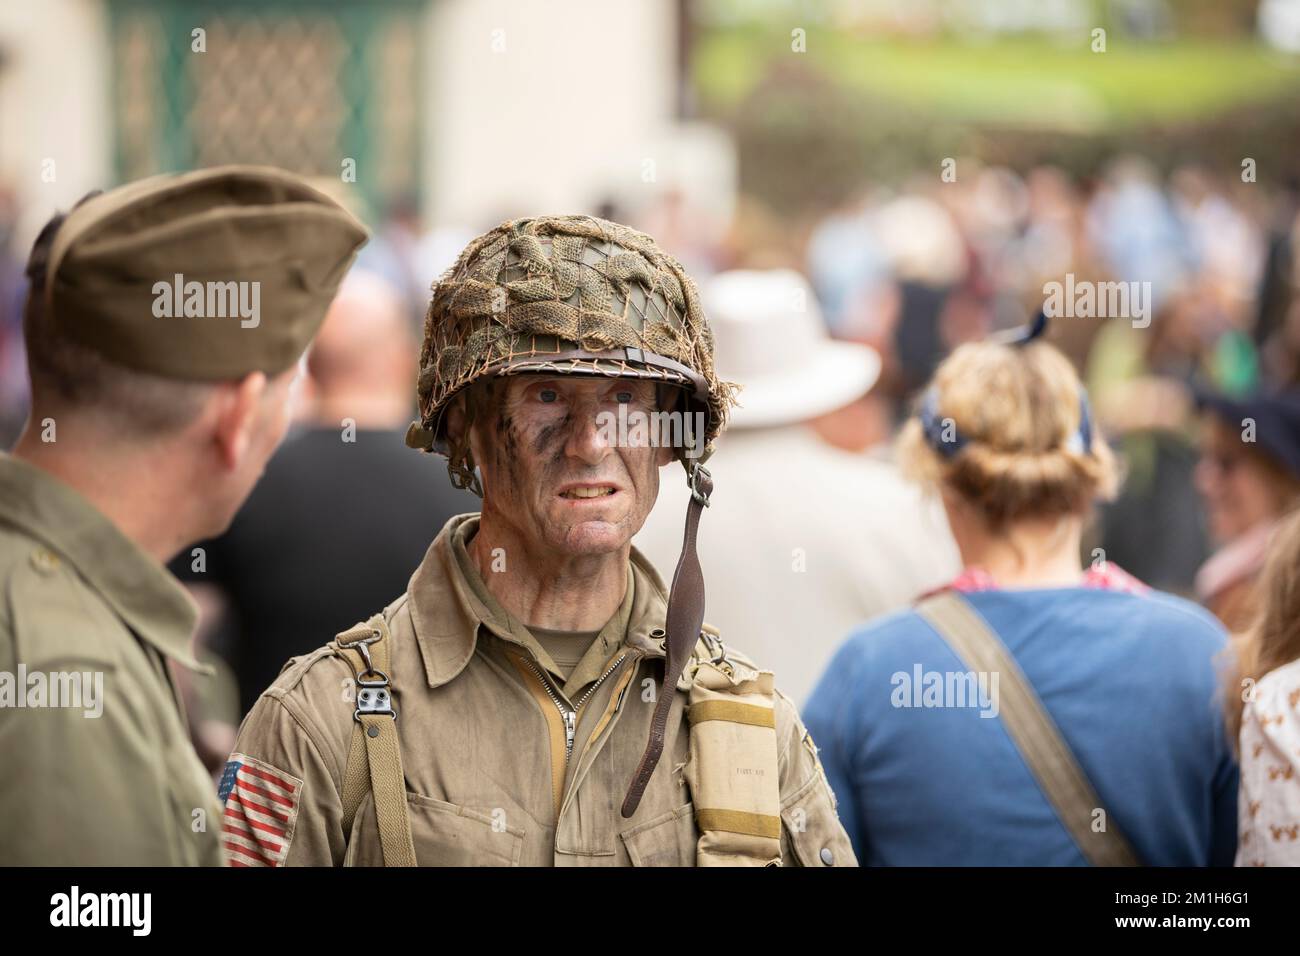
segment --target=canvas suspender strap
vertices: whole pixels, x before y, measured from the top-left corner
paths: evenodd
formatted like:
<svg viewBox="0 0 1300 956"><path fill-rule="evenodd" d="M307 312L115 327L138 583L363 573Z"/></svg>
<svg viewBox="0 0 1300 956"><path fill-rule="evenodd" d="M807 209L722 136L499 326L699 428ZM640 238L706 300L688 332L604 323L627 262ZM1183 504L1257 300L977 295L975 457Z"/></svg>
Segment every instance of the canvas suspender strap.
<svg viewBox="0 0 1300 956"><path fill-rule="evenodd" d="M1039 697L999 637L967 601L955 591L945 590L922 601L915 610L935 629L971 672L999 675L999 708L1003 724L1058 816L1087 860L1094 866L1139 866L1138 858L1109 813L1104 811L1099 798ZM1096 832L1092 826L1095 810L1103 810L1106 829Z"/></svg>
<svg viewBox="0 0 1300 956"><path fill-rule="evenodd" d="M345 838L350 838L355 816L367 790L372 791L384 866L416 866L406 799L404 777L388 672L390 658L387 627L382 613L336 636L334 644L353 669L356 677L355 725L342 788L343 824Z"/></svg>

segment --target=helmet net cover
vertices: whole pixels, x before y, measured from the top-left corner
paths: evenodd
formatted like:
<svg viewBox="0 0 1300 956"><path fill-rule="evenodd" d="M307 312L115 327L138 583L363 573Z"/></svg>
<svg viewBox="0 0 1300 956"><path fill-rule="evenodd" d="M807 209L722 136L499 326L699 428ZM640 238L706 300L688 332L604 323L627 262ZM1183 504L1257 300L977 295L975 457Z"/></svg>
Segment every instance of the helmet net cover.
<svg viewBox="0 0 1300 956"><path fill-rule="evenodd" d="M452 397L479 377L522 373L577 374L648 379L681 386L706 414L705 444L708 449L724 425L737 386L718 380L713 367L713 340L695 285L678 262L645 234L619 224L585 215L510 220L472 241L434 287L425 320L417 390L420 418L408 432L407 443L427 451L445 450L444 413Z"/></svg>

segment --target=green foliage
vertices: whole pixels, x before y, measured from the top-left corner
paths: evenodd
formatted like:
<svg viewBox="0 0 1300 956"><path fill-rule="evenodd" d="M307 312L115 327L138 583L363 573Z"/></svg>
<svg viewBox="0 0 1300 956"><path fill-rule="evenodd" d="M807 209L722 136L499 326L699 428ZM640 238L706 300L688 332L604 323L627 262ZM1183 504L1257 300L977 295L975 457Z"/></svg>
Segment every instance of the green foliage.
<svg viewBox="0 0 1300 956"><path fill-rule="evenodd" d="M1212 43L1208 41L1136 44L1110 33L1105 53L1093 53L1088 33L1067 44L1048 37L1017 37L986 43L966 43L953 40L864 39L839 31L808 28L807 53L791 53L788 34L752 28L719 30L704 35L695 52L695 76L703 101L717 111L735 107L784 61L795 59L848 93L891 101L936 117L972 122L1103 130L1119 125L1205 118L1240 105L1269 99L1287 92L1300 94L1300 59L1271 51L1254 42Z"/></svg>
<svg viewBox="0 0 1300 956"><path fill-rule="evenodd" d="M1300 138L1300 59L1275 53L1250 40L1138 43L1111 31L1104 53L1093 53L1087 32L1066 45L1048 36L1022 36L977 43L948 38L884 40L811 25L807 28L806 53L793 52L787 27L731 24L702 32L694 52L694 75L704 113L734 131L742 154L741 187L787 211L841 200L867 179L896 181L914 173L937 175L942 157L973 156L1021 168L1048 161L1087 175L1114 153L1137 152L1165 165L1194 157L1236 171L1244 155L1259 161L1261 182L1295 172Z"/></svg>

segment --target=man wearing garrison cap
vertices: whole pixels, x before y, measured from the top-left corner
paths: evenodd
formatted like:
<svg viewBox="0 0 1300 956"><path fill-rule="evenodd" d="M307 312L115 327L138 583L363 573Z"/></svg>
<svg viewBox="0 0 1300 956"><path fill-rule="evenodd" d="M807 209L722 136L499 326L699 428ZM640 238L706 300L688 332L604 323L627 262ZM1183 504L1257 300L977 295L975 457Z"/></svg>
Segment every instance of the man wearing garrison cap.
<svg viewBox="0 0 1300 956"><path fill-rule="evenodd" d="M185 865L222 863L220 808L213 785L191 747L169 665L197 668L189 646L197 609L163 564L189 543L221 532L248 494L286 429L289 398L300 360L366 233L351 214L292 174L268 167L222 167L176 176L160 176L91 197L46 225L31 251L24 321L32 395L31 415L11 454L0 455L0 762L8 782L0 791L0 865Z"/></svg>

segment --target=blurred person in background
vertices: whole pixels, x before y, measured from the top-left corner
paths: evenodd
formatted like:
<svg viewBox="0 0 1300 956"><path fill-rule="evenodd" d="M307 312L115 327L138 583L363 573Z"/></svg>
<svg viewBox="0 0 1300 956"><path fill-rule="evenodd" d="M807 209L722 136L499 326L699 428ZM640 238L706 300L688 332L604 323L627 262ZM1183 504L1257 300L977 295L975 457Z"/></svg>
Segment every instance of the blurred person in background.
<svg viewBox="0 0 1300 956"><path fill-rule="evenodd" d="M1197 459L1195 412L1192 399L1193 383L1204 378L1216 379L1205 325L1206 311L1189 289L1169 295L1145 329L1122 317L1104 320L1089 357L1087 372L1099 426L1113 439L1126 469L1123 489L1117 499L1102 506L1099 544L1104 554L1156 588L1192 596L1195 576L1208 553L1206 522L1192 481Z"/></svg>
<svg viewBox="0 0 1300 956"><path fill-rule="evenodd" d="M901 195L880 207L875 226L898 285L898 306L888 331L889 355L894 356L897 393L901 399L911 395L928 379L940 360L953 343L945 340L944 312L954 290L970 275L970 250L947 208L928 196L918 193Z"/></svg>
<svg viewBox="0 0 1300 956"><path fill-rule="evenodd" d="M1300 227L1300 179L1292 175L1274 198L1266 215L1267 231L1252 334L1260 353L1264 378L1275 383L1300 387L1300 296L1295 295L1300 280L1300 243L1296 240Z"/></svg>
<svg viewBox="0 0 1300 956"><path fill-rule="evenodd" d="M864 194L834 209L813 228L807 248L807 266L810 279L824 310L828 329L834 337L868 341L880 336L878 325L882 312L881 299L893 285L885 253L875 235L873 221L878 198L871 191Z"/></svg>
<svg viewBox="0 0 1300 956"><path fill-rule="evenodd" d="M726 493L715 498L699 531L708 590L710 620L725 634L741 634L755 657L780 674L785 692L802 702L846 631L861 620L899 608L957 572L957 553L937 508L900 476L891 462L835 449L819 437L816 422L869 392L879 372L880 357L866 346L829 340L813 291L801 274L790 270L724 272L706 283L701 293L713 328L719 375L745 384L728 428L707 466ZM680 514L688 493L669 484L635 542L657 567L672 567L681 545Z"/></svg>
<svg viewBox="0 0 1300 956"><path fill-rule="evenodd" d="M270 462L263 480L222 537L202 543L202 570L196 570L193 550L181 555L174 568L210 609L222 609L204 620L205 643L229 663L239 690L237 711L213 709L194 725L207 727L200 747L210 767L219 767L229 753L237 724L289 658L313 649L322 633L337 631L341 623L362 619L400 592L438 529L454 514L477 510L477 498L452 488L445 475L405 449L404 438L414 386L410 357L413 346L401 294L379 276L356 268L344 279L307 360L310 390L306 425L291 435Z"/></svg>
<svg viewBox="0 0 1300 956"><path fill-rule="evenodd" d="M723 230L718 228L708 211L693 204L682 188L670 187L662 191L643 214L636 226L649 234L657 237L664 248L673 250L674 255L692 275L707 276L717 271L719 252L716 239ZM621 212L610 204L612 208L600 209L599 217L617 221Z"/></svg>
<svg viewBox="0 0 1300 956"><path fill-rule="evenodd" d="M901 298L882 244L875 235L876 208L880 200L873 190L865 192L834 209L812 228L806 253L807 272L824 311L827 329L833 338L865 345L876 351L885 366L893 366L892 332ZM885 381L842 408L820 417L814 426L822 438L845 451L861 452L890 440L896 421L897 397Z"/></svg>
<svg viewBox="0 0 1300 956"><path fill-rule="evenodd" d="M1276 332L1267 343L1264 355L1269 366L1265 378L1286 387L1300 388L1300 298L1291 306L1285 325Z"/></svg>
<svg viewBox="0 0 1300 956"><path fill-rule="evenodd" d="M427 293L427 280L421 277L437 273L421 272L418 250L423 232L415 198L410 196L401 196L389 204L380 225L358 259L358 267L383 279L392 291L401 297L405 309L417 331Z"/></svg>
<svg viewBox="0 0 1300 956"><path fill-rule="evenodd" d="M1093 500L1112 494L1117 478L1109 449L1093 432L1086 397L1070 364L1055 347L1023 337L1015 344L984 342L960 346L941 366L899 441L905 467L939 492L966 569L944 591L856 632L835 656L804 711L845 823L863 865L1078 865L1106 854L1151 865L1229 865L1235 850L1237 773L1217 703L1213 657L1225 647L1225 634L1214 618L1192 603L1149 589L1110 562L1080 570L1080 537ZM1021 675L1047 718L1038 724L1039 740L1050 734L1081 769L1069 801L1048 800L1044 779L1017 744L1025 710L1004 706L1011 668ZM949 630L933 616L937 601L956 607L981 630L1000 667L970 668ZM952 698L954 679L975 678L970 697ZM1106 837L1096 832L1097 810L1103 810Z"/></svg>
<svg viewBox="0 0 1300 956"><path fill-rule="evenodd" d="M1083 185L1055 167L1039 166L1029 171L1025 177L1026 205L1023 225L996 261L991 278L996 287L1014 290L1020 303L1032 313L1043 305L1046 283L1062 281L1070 273L1077 281L1102 282L1109 278L1088 241L1086 226L1086 207ZM1073 316L1068 322L1057 322L1051 330L1050 339L1071 361L1080 373L1086 368L1091 350L1106 320L1098 317Z"/></svg>
<svg viewBox="0 0 1300 956"><path fill-rule="evenodd" d="M1253 307L1256 293L1263 278L1268 243L1265 232L1204 168L1189 164L1176 169L1170 177L1170 193L1173 207L1189 243L1198 298L1221 317L1224 326L1234 331L1248 326L1255 318Z"/></svg>
<svg viewBox="0 0 1300 956"><path fill-rule="evenodd" d="M867 189L853 201L835 209L812 228L806 251L807 267L819 296L829 303L827 325L834 338L871 347L881 358L881 370L875 387L851 403L819 418L815 427L825 440L847 451L863 451L891 440L903 403L930 374L938 360L955 342L971 337L968 326L986 327L986 286L976 266L977 258L952 209L962 204L955 194L965 192L964 184L948 183L936 192L926 183L914 180L894 196Z"/></svg>
<svg viewBox="0 0 1300 956"><path fill-rule="evenodd" d="M1156 171L1146 159L1136 156L1121 156L1112 161L1089 205L1087 213L1087 230L1090 244L1097 250L1101 264L1115 279L1150 282L1158 303L1193 271L1196 253L1191 239L1162 188Z"/></svg>
<svg viewBox="0 0 1300 956"><path fill-rule="evenodd" d="M791 227L787 219L772 209L770 205L754 195L742 193L737 198L730 222L723 232L711 257L716 271L750 269L796 268L802 261L803 240Z"/></svg>
<svg viewBox="0 0 1300 956"><path fill-rule="evenodd" d="M0 182L0 448L9 448L20 433L28 408L28 388L22 334L22 313L27 284L22 262L14 243L14 233L18 216L17 200L9 187Z"/></svg>
<svg viewBox="0 0 1300 956"><path fill-rule="evenodd" d="M1205 411L1200 460L1195 473L1196 487L1202 497L1211 531L1218 548L1196 574L1197 597L1232 631L1240 632L1252 623L1258 604L1254 583L1263 567L1269 544L1281 520L1300 503L1300 390L1294 389L1237 399L1206 392L1198 396Z"/></svg>
<svg viewBox="0 0 1300 956"><path fill-rule="evenodd" d="M1238 866L1300 866L1300 511L1289 516L1278 529L1259 583L1259 610L1248 632L1234 646L1236 662L1226 686L1225 700L1231 740L1237 741L1241 771L1239 847L1236 862Z"/></svg>

